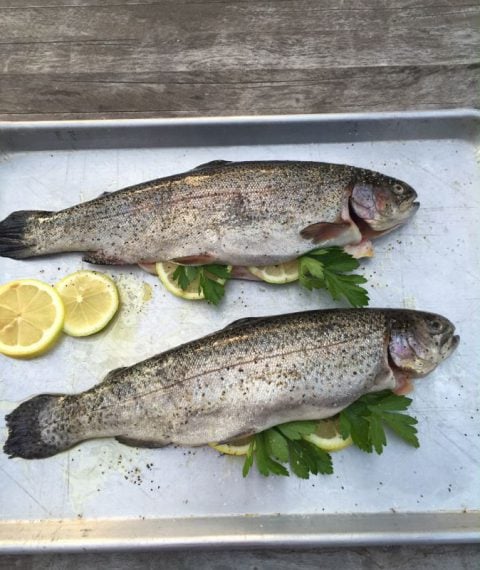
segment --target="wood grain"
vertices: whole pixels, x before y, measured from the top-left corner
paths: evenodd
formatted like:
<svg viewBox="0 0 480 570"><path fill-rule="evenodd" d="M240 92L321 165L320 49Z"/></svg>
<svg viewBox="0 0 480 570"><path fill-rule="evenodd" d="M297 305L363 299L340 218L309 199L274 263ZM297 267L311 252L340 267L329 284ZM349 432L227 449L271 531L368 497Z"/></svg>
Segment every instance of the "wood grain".
<svg viewBox="0 0 480 570"><path fill-rule="evenodd" d="M416 545L368 548L363 547L334 549L328 548L313 550L266 550L214 551L184 550L159 552L59 554L41 554L23 557L7 556L0 558L0 570L90 570L100 568L104 570L290 570L336 570L340 568L344 570L478 570L480 559L480 546L476 544L468 545L440 545Z"/></svg>
<svg viewBox="0 0 480 570"><path fill-rule="evenodd" d="M466 0L371 0L364 2L351 0L201 1L150 1L38 0L0 1L0 119L142 117L333 112L441 108L480 105L480 91L477 86L480 71L480 3Z"/></svg>

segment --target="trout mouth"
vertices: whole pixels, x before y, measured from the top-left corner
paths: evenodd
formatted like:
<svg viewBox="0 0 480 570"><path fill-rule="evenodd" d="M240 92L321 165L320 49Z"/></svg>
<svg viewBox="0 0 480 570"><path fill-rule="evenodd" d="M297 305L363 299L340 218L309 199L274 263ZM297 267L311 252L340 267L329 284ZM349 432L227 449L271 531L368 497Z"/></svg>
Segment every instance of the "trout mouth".
<svg viewBox="0 0 480 570"><path fill-rule="evenodd" d="M451 332L446 332L444 337L441 341L440 346L440 352L442 356L442 360L448 358L455 350L458 346L460 341L460 335L454 335L452 336Z"/></svg>

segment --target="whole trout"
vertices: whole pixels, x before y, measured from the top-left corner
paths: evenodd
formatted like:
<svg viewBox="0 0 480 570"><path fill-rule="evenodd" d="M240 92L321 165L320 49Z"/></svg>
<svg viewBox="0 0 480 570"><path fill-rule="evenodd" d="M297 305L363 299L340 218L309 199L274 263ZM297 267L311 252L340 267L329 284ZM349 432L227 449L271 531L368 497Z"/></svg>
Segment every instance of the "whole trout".
<svg viewBox="0 0 480 570"><path fill-rule="evenodd" d="M445 318L434 314L407 310L353 309L315 311L237 321L221 331L173 349L135 365L110 372L102 382L88 391L75 395L39 395L23 403L6 417L9 434L3 450L11 456L29 459L50 457L86 439L112 437L125 444L146 447L158 447L173 443L192 446L224 441L261 431L278 424L294 420L319 419L332 416L365 394L385 389L394 389L409 379L426 375L453 352L459 341L452 324Z"/></svg>
<svg viewBox="0 0 480 570"><path fill-rule="evenodd" d="M345 165L309 162L236 162L214 161L184 173L155 180L103 195L95 199L58 212L36 211L15 211L0 223L0 255L18 259L62 252L84 252L86 261L101 264L115 264L148 263L171 260L188 264L222 263L235 266L275 264L293 259L318 246L349 246L364 251L370 248L369 239L391 230L407 221L418 209L415 191L405 183L376 172Z"/></svg>

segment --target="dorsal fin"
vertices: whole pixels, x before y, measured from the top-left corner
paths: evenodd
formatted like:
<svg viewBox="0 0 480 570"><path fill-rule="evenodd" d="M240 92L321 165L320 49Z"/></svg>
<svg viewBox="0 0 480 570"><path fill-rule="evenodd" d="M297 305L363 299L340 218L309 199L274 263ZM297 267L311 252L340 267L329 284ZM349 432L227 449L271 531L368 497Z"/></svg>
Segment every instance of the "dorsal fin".
<svg viewBox="0 0 480 570"><path fill-rule="evenodd" d="M192 169L192 171L196 171L208 169L225 165L230 163L233 161L219 160L214 160L209 162L201 164Z"/></svg>
<svg viewBox="0 0 480 570"><path fill-rule="evenodd" d="M110 371L104 378L102 382L103 383L114 383L120 379L119 376L122 372L128 368L129 367L120 367Z"/></svg>
<svg viewBox="0 0 480 570"><path fill-rule="evenodd" d="M223 330L228 330L226 329L234 328L248 324L252 324L257 321L260 321L265 320L265 317L245 317L247 318L242 318L234 321L230 323L223 328Z"/></svg>

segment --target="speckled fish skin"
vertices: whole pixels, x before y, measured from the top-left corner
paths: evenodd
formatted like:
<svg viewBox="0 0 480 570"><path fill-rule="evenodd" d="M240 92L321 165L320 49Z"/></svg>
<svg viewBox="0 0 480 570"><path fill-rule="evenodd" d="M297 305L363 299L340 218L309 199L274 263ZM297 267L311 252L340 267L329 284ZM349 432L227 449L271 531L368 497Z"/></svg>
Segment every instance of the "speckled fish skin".
<svg viewBox="0 0 480 570"><path fill-rule="evenodd" d="M163 261L187 258L198 259L198 263L214 262L236 265L266 265L293 259L319 245L357 245L362 239L362 233L350 216L350 206L374 228L376 223L383 233L406 221L418 208L415 191L405 183L375 172L350 166L324 163L283 161L261 162L234 162L214 161L185 173L152 181L114 192L58 212L14 212L0 224L0 255L19 259L58 252L87 252L85 259L93 263L116 264ZM383 219L379 226L375 219L375 215Z"/></svg>
<svg viewBox="0 0 480 570"><path fill-rule="evenodd" d="M275 425L293 420L318 419L332 416L366 393L396 387L395 372L389 362L392 356L407 367L411 376L426 374L451 353L458 343L452 323L441 316L411 311L368 310L325 310L239 321L216 333L168 351L130 367L112 371L102 383L83 393L71 396L40 395L22 404L7 417L9 437L3 450L10 455L28 458L48 457L86 439L114 436L124 444L157 447L172 443L195 446L217 441L226 441L241 435L256 433ZM422 368L405 348L412 345L427 365Z"/></svg>

